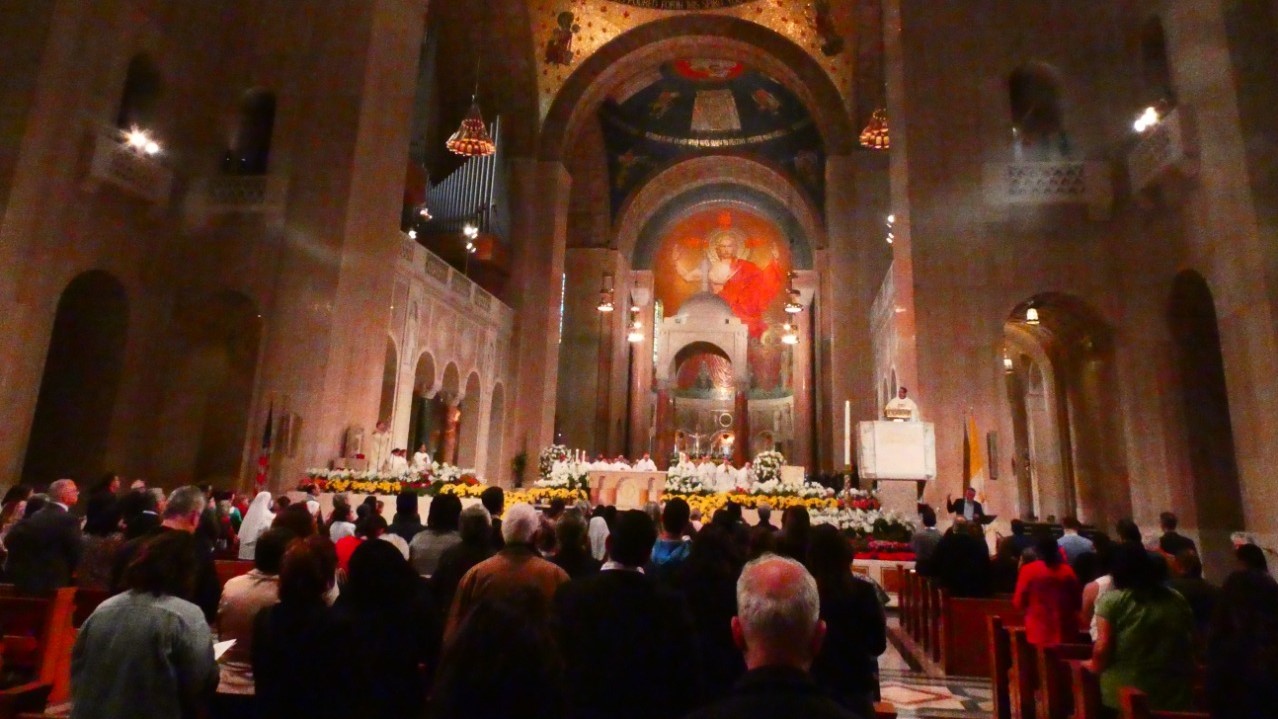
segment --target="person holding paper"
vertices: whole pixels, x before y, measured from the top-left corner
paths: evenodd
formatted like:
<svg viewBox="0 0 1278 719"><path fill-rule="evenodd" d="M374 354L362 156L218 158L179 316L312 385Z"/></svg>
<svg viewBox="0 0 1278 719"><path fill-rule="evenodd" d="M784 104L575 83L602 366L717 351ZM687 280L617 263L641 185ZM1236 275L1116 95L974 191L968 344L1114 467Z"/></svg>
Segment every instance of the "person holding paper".
<svg viewBox="0 0 1278 719"><path fill-rule="evenodd" d="M980 522L985 516L982 504L976 500L976 490L970 487L966 489L964 498L956 501L947 496L947 508L950 513L960 516L970 522Z"/></svg>
<svg viewBox="0 0 1278 719"><path fill-rule="evenodd" d="M889 419L893 419L895 413L899 412L903 414L909 412L909 421L915 422L920 421L918 407L914 400L908 397L908 389L903 386L898 389L898 395L885 405L884 412Z"/></svg>

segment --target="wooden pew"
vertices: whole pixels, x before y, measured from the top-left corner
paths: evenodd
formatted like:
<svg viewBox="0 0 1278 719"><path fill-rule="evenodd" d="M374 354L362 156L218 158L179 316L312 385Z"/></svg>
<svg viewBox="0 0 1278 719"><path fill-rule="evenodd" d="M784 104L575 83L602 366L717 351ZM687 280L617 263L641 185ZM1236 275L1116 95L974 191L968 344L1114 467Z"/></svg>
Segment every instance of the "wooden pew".
<svg viewBox="0 0 1278 719"><path fill-rule="evenodd" d="M1036 697L1037 715L1038 719L1068 719L1074 713L1072 682L1069 665L1069 661L1082 661L1090 658L1094 648L1089 644L1062 644L1056 646L1041 648L1037 651L1037 664L1038 686Z"/></svg>
<svg viewBox="0 0 1278 719"><path fill-rule="evenodd" d="M1074 710L1073 719L1102 719L1102 707L1099 680L1098 675L1086 667L1084 661L1071 660L1067 661L1070 670Z"/></svg>
<svg viewBox="0 0 1278 719"><path fill-rule="evenodd" d="M932 661L940 663L942 659L942 647L944 594L940 587L929 580L925 585L926 591L926 600L924 606L924 617L926 632L925 642L930 651Z"/></svg>
<svg viewBox="0 0 1278 719"><path fill-rule="evenodd" d="M1034 648L1029 644L1025 628L1021 626L1009 628L1009 699L1010 715L1012 719L1033 719L1035 715L1035 695L1038 682L1036 657Z"/></svg>
<svg viewBox="0 0 1278 719"><path fill-rule="evenodd" d="M989 645L991 690L993 719L1010 719L1011 714L1009 690L1011 657L1009 628L1005 626L1001 616L991 616L987 618L988 640Z"/></svg>
<svg viewBox="0 0 1278 719"><path fill-rule="evenodd" d="M1209 714L1205 712L1179 712L1155 711L1150 709L1147 695L1133 687L1125 687L1120 690L1119 700L1121 716L1125 719L1209 719Z"/></svg>
<svg viewBox="0 0 1278 719"><path fill-rule="evenodd" d="M935 590L937 611L932 632L934 639L934 658L947 675L983 676L988 674L990 665L989 648L987 639L987 616L1002 616L1005 622L1021 623L1022 614L1013 606L1010 600L1001 598L989 599L956 598L941 590Z"/></svg>
<svg viewBox="0 0 1278 719"><path fill-rule="evenodd" d="M902 588L905 569L901 564L894 567L884 567L882 574L882 585L884 590L890 594L899 594Z"/></svg>
<svg viewBox="0 0 1278 719"><path fill-rule="evenodd" d="M224 586L231 579L246 574L254 569L254 562L247 560L216 560L215 565L219 583Z"/></svg>
<svg viewBox="0 0 1278 719"><path fill-rule="evenodd" d="M875 719L896 719L898 715L893 704L889 702L876 702L874 706L875 715Z"/></svg>
<svg viewBox="0 0 1278 719"><path fill-rule="evenodd" d="M916 608L916 587L920 576L915 572L911 571L904 575L901 590L898 601L898 605L902 630L917 643L918 637L915 626Z"/></svg>
<svg viewBox="0 0 1278 719"><path fill-rule="evenodd" d="M75 588L62 588L50 597L34 597L0 596L0 630L3 634L5 668L29 673L31 681L48 684L52 687L47 700L58 704L69 697L69 659L74 640L72 625Z"/></svg>
<svg viewBox="0 0 1278 719"><path fill-rule="evenodd" d="M109 590L99 589L77 588L75 596L75 608L71 625L78 630L101 603L113 595Z"/></svg>
<svg viewBox="0 0 1278 719"><path fill-rule="evenodd" d="M14 719L24 713L43 713L47 705L52 685L41 682L32 682L0 690L0 719Z"/></svg>

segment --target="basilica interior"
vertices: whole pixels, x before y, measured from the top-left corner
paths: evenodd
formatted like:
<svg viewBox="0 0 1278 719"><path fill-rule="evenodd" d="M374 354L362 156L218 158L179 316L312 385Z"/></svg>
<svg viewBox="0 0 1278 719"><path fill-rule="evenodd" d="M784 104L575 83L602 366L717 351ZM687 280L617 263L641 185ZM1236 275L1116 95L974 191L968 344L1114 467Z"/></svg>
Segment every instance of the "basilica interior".
<svg viewBox="0 0 1278 719"><path fill-rule="evenodd" d="M1172 510L1209 553L1227 548L1232 531L1278 543L1278 421L1268 409L1278 390L1278 3L1270 0L1133 0L1112 3L900 0L346 0L304 3L103 0L11 4L0 32L0 354L0 481L40 483L112 472L170 487L192 481L247 488L267 447L271 488L292 489L305 468L332 463L385 422L395 447L420 447L506 487L531 481L540 449L555 442L596 456L652 456L662 468L679 452L724 456L739 464L770 448L812 473L849 470L848 424L875 419L903 386L935 429L937 476L922 491L932 504L961 493L972 445L989 458L984 503L1002 519L1078 517L1097 526Z"/></svg>

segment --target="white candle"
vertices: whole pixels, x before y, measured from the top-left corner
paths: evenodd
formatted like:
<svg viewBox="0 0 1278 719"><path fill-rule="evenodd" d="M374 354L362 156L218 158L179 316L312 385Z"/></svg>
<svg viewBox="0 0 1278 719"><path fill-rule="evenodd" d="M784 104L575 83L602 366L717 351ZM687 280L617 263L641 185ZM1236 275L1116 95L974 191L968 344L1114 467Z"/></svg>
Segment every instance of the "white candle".
<svg viewBox="0 0 1278 719"><path fill-rule="evenodd" d="M850 400L845 400L844 435L844 468L851 467L851 407Z"/></svg>

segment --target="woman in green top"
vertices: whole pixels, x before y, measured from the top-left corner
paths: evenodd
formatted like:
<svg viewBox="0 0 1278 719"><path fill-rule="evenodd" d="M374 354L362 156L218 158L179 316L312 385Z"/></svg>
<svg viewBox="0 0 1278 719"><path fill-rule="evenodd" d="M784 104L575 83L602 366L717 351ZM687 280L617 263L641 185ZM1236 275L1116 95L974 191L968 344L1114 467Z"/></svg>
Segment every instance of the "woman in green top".
<svg viewBox="0 0 1278 719"><path fill-rule="evenodd" d="M1192 610L1185 599L1165 585L1166 565L1153 557L1139 544L1124 544L1115 556L1112 574L1114 588L1099 600L1096 611L1099 632L1090 666L1100 677L1102 704L1116 711L1121 687L1135 687L1147 694L1152 709L1173 711L1190 709L1194 670L1193 636L1194 624Z"/></svg>

